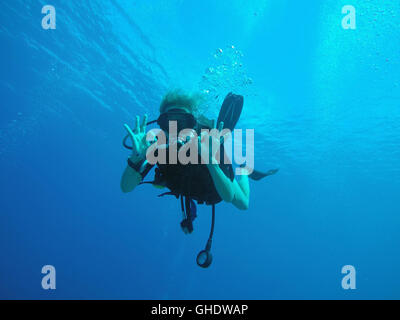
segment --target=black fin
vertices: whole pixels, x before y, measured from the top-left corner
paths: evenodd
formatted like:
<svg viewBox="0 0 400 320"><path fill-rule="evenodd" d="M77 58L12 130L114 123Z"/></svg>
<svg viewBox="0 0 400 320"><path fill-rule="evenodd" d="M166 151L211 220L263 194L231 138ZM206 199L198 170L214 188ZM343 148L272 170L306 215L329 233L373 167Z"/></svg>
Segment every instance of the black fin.
<svg viewBox="0 0 400 320"><path fill-rule="evenodd" d="M226 97L221 107L216 126L218 127L220 122L224 122L224 129L226 128L232 131L237 123L240 117L243 108L244 98L240 95L236 95L230 92Z"/></svg>
<svg viewBox="0 0 400 320"><path fill-rule="evenodd" d="M249 175L249 178L253 180L258 181L265 177L276 174L279 170L280 169L272 169L266 172L263 172L255 170Z"/></svg>

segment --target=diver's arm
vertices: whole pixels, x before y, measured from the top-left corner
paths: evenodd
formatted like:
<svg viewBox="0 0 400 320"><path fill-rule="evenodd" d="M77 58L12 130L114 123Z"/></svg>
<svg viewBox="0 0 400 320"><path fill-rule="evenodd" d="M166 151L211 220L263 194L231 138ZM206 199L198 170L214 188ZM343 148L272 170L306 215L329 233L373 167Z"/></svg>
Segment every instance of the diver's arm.
<svg viewBox="0 0 400 320"><path fill-rule="evenodd" d="M139 116L136 117L136 126L134 132L126 123L124 126L128 133L132 141L132 153L128 161L128 165L125 169L122 176L120 184L121 190L125 193L133 191L137 185L141 182L143 178L148 172L152 166L145 163L146 157L146 151L149 146L149 144L146 138L146 134L147 114L143 118L142 125L140 125L139 120Z"/></svg>
<svg viewBox="0 0 400 320"><path fill-rule="evenodd" d="M244 174L239 176L237 180L236 179L233 181L235 193L234 192L234 197L232 201L232 204L236 207L241 210L247 210L249 206L250 189L249 186L249 178L247 174Z"/></svg>
<svg viewBox="0 0 400 320"><path fill-rule="evenodd" d="M208 169L212 178L215 187L219 195L222 199L223 200L227 202L232 202L232 201L234 197L234 187L233 183L224 173L218 164L214 164L210 163L212 164L207 164Z"/></svg>
<svg viewBox="0 0 400 320"><path fill-rule="evenodd" d="M120 184L122 192L127 193L133 191L136 187L142 181L142 177L140 173L135 170L128 165L125 169L122 176Z"/></svg>
<svg viewBox="0 0 400 320"><path fill-rule="evenodd" d="M225 174L220 167L216 158L216 153L218 149L213 147L213 146L221 143L230 137L230 132L218 138L203 131L199 139L199 150L201 150L200 154L203 160L207 161L207 167L209 171L216 189L219 195L224 201L229 202L241 210L245 210L248 208L249 200L249 193L248 180L240 180L239 183L235 180L231 181ZM224 123L220 121L218 132L222 132ZM208 138L209 140L209 144L203 144L202 142ZM218 141L214 140L218 139Z"/></svg>
<svg viewBox="0 0 400 320"><path fill-rule="evenodd" d="M232 203L236 207L241 210L247 210L249 205L249 196L250 192L249 188L248 175L241 175L238 182L235 178L232 182L228 177L227 177L218 164L208 164L207 166L208 168L216 189L219 195L224 201Z"/></svg>

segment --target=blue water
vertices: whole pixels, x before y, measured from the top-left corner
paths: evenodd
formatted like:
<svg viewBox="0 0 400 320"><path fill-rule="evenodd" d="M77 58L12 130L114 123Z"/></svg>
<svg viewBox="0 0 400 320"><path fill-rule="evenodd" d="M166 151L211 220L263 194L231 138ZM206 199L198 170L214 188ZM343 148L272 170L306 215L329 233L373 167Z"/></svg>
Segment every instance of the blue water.
<svg viewBox="0 0 400 320"><path fill-rule="evenodd" d="M400 192L400 5L398 1L359 0L281 1L261 0L199 1L161 0L143 1L104 0L77 1L2 0L0 4L0 190L0 298L49 299L71 298L148 299L400 299ZM255 166L261 169L281 168L277 175L251 184L250 209L244 213L227 204L218 205L213 251L214 263L206 271L195 265L196 253L204 247L209 230L210 208L200 205L193 235L185 236L180 229L179 203L174 198L157 198L159 191L149 186L138 187L132 194L123 194L118 185L129 154L121 145L125 123L133 124L135 114L156 117L161 99L168 90L177 87L187 90L209 90L211 97L204 107L210 116L216 117L223 96L232 90L245 96L245 105L238 127L255 129ZM57 11L57 30L43 30L41 7L46 4L52 4ZM357 21L356 30L343 30L341 7L347 3L356 7ZM356 268L356 290L342 290L341 267L350 264ZM41 268L49 264L56 268L57 290L43 290Z"/></svg>

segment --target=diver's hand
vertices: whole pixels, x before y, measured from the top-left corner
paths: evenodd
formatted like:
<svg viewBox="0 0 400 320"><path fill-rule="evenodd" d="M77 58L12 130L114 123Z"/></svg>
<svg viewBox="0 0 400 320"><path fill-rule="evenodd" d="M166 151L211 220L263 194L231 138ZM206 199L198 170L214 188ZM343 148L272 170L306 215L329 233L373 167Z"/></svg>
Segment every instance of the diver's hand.
<svg viewBox="0 0 400 320"><path fill-rule="evenodd" d="M140 117L136 115L136 126L134 131L125 123L124 126L128 133L132 141L132 154L130 158L132 162L136 163L140 161L145 159L146 155L146 151L150 143L146 139L146 131L147 119L148 119L147 115L144 115L142 125L140 125Z"/></svg>
<svg viewBox="0 0 400 320"><path fill-rule="evenodd" d="M199 138L199 142L198 149L200 153L203 162L210 164L218 164L222 161L220 153L220 145L224 143L227 139L231 138L231 131L227 132L222 135L221 134L223 130L224 123L220 121L218 128L219 134L215 135L211 134L207 134L207 132L202 132ZM206 143L206 139L209 139L209 144ZM219 158L219 160L216 159Z"/></svg>

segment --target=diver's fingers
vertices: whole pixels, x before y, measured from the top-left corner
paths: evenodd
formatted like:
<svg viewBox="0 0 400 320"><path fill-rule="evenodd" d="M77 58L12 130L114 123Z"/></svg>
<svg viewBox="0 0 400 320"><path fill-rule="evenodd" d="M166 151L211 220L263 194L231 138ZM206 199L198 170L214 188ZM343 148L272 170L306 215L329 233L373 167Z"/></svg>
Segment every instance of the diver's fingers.
<svg viewBox="0 0 400 320"><path fill-rule="evenodd" d="M194 130L190 130L190 131L187 137L187 141L189 141L197 136L196 132Z"/></svg>
<svg viewBox="0 0 400 320"><path fill-rule="evenodd" d="M210 133L206 130L202 130L200 136L200 137L202 140L205 136L209 134Z"/></svg>
<svg viewBox="0 0 400 320"><path fill-rule="evenodd" d="M137 135L133 140L133 149L137 151L140 151L143 147L142 143L141 142L137 137Z"/></svg>
<svg viewBox="0 0 400 320"><path fill-rule="evenodd" d="M155 129L150 130L145 136L144 134L144 140L150 142L152 142L156 140L157 135L155 131Z"/></svg>
<svg viewBox="0 0 400 320"><path fill-rule="evenodd" d="M124 127L128 133L132 140L134 140L133 138L134 134L130 127L128 126L130 125L124 124Z"/></svg>
<svg viewBox="0 0 400 320"><path fill-rule="evenodd" d="M140 132L140 126L139 124L140 120L139 116L136 116L136 124L134 133L136 134Z"/></svg>
<svg viewBox="0 0 400 320"><path fill-rule="evenodd" d="M201 142L205 142L205 138L209 135L209 132L205 131L202 131L199 137L199 141Z"/></svg>
<svg viewBox="0 0 400 320"><path fill-rule="evenodd" d="M146 113L143 118L141 129L141 132L145 133L146 132L146 128L148 117Z"/></svg>
<svg viewBox="0 0 400 320"><path fill-rule="evenodd" d="M147 149L146 154L154 154L155 150L158 149L163 149L164 146L163 145L159 145L156 143L154 143L150 145Z"/></svg>
<svg viewBox="0 0 400 320"><path fill-rule="evenodd" d="M136 138L135 140L135 136L133 132L129 126L130 125L124 124L124 126L128 133L132 141L132 146L133 150L138 150L140 147L138 142Z"/></svg>
<svg viewBox="0 0 400 320"><path fill-rule="evenodd" d="M204 134L200 134L202 135L198 136L198 152L202 158L208 158L208 156L207 156L209 151L208 150L206 147L206 144L202 143L205 142L201 139L204 137Z"/></svg>
<svg viewBox="0 0 400 320"><path fill-rule="evenodd" d="M205 139L203 139L207 136L207 132L206 131L202 131L198 137L198 147L199 153L201 149L204 148L203 142L205 142Z"/></svg>
<svg viewBox="0 0 400 320"><path fill-rule="evenodd" d="M222 144L230 140L232 137L230 130L228 130L225 134L221 136L221 144Z"/></svg>

